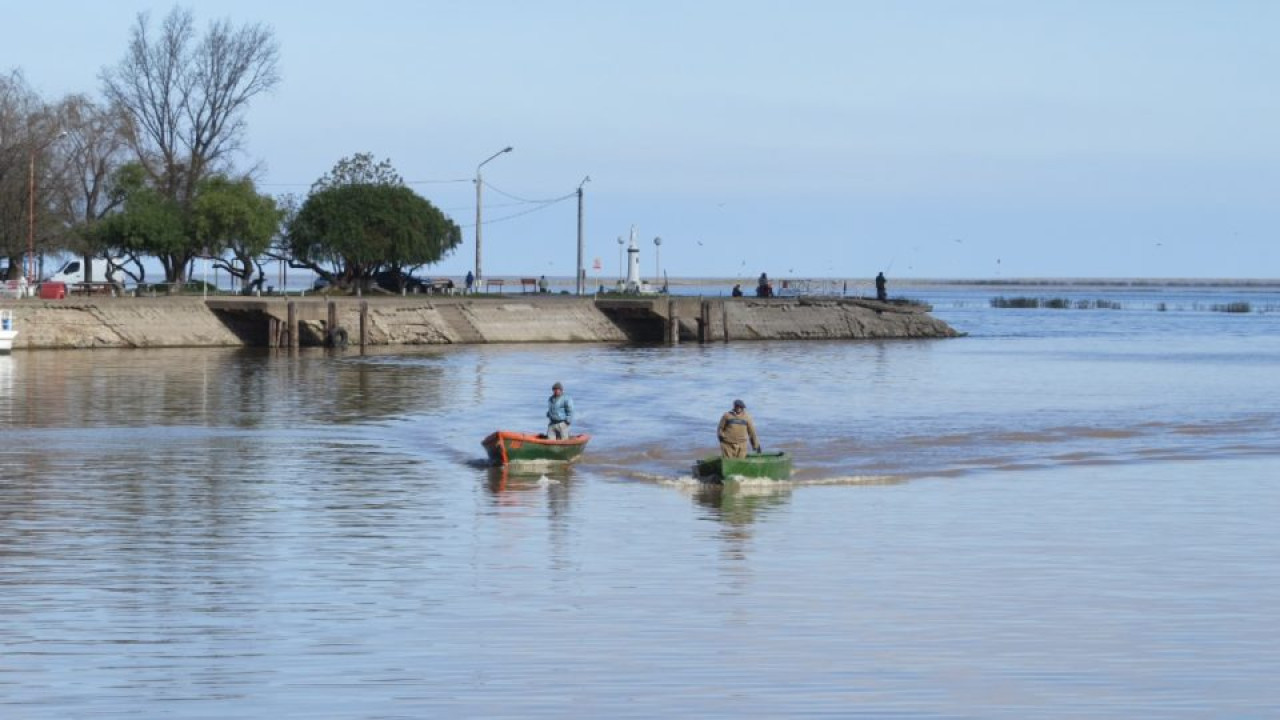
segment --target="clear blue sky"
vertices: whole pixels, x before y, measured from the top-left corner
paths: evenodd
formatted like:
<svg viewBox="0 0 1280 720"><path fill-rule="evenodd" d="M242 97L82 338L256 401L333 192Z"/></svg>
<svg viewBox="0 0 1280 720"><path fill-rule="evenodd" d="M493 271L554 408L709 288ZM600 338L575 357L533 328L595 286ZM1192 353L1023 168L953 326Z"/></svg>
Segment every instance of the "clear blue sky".
<svg viewBox="0 0 1280 720"><path fill-rule="evenodd" d="M482 160L508 144L516 149L485 166L485 181L519 198L550 198L572 193L586 174L587 263L599 256L605 280L617 275L618 237L637 225L646 276L658 260L670 276L868 277L883 269L892 277L1187 277L1276 278L1280 250L1280 2L909 1L383 2L221 1L189 3L201 26L216 17L270 25L281 44L282 84L250 108L247 165L258 161L263 191L301 193L341 157L365 150L390 159L409 181L466 180ZM7 4L0 68L19 68L48 101L70 92L99 93L99 71L122 58L136 13L148 9L157 23L173 3L81 0ZM572 275L576 260L576 203L571 200L511 218L534 207L485 191L485 274ZM474 186L469 182L422 182L414 187L464 226L464 246L429 273L461 274L474 263ZM660 258L653 257L653 237L663 237Z"/></svg>

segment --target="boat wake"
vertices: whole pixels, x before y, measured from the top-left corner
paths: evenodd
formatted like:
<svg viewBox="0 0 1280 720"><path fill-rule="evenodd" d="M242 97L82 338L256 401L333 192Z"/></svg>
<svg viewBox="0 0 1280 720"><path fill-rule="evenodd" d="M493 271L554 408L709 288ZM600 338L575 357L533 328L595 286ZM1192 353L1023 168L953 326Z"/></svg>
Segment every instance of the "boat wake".
<svg viewBox="0 0 1280 720"><path fill-rule="evenodd" d="M681 488L697 489L711 487L728 486L742 490L786 490L805 487L836 486L879 486L900 484L906 481L905 477L884 475L844 475L817 477L794 474L791 478L783 480L760 478L730 477L726 482L716 478L697 477L691 474L685 475L665 475L643 472L626 473L628 479Z"/></svg>

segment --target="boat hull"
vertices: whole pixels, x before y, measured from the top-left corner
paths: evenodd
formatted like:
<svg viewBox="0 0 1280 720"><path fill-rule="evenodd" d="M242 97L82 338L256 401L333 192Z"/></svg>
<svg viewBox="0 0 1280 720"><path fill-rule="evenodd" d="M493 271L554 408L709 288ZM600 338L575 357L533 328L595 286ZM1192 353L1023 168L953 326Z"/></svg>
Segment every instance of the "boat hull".
<svg viewBox="0 0 1280 720"><path fill-rule="evenodd" d="M697 461L694 468L695 475L702 478L712 478L727 479L736 478L786 480L790 478L792 469L790 456L787 452L756 453L743 458L731 458L720 456L711 456Z"/></svg>
<svg viewBox="0 0 1280 720"><path fill-rule="evenodd" d="M566 465L579 459L591 436L581 434L562 440L552 439L535 434L506 431L496 431L481 441L491 464L503 466L525 464Z"/></svg>

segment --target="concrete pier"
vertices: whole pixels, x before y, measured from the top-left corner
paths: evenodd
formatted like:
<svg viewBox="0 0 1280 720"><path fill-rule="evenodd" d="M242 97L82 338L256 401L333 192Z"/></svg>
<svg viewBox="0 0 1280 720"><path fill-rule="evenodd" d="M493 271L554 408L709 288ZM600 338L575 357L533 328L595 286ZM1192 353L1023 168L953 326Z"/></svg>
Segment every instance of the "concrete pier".
<svg viewBox="0 0 1280 720"><path fill-rule="evenodd" d="M757 340L777 340L953 337L956 331L930 315L927 307L859 299L823 298L709 298L693 296L619 297L581 297L560 295L499 298L445 297L379 297L199 298L195 297L38 299L0 300L0 307L12 310L19 334L14 350L45 348L248 346L277 347L329 346L349 342L353 345L607 342L699 343Z"/></svg>

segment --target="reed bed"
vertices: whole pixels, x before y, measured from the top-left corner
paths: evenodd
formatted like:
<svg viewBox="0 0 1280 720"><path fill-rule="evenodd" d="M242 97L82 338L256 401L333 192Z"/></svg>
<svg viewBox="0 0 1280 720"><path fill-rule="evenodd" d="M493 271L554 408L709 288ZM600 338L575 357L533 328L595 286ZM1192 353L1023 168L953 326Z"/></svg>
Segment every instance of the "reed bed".
<svg viewBox="0 0 1280 720"><path fill-rule="evenodd" d="M993 308L1005 308L1034 309L1038 308L1055 309L1103 309L1118 310L1123 309L1122 304L1117 301L1102 299L1086 299L1072 300L1068 298L1004 297L992 297L989 304Z"/></svg>
<svg viewBox="0 0 1280 720"><path fill-rule="evenodd" d="M1223 304L1214 304L1209 308L1214 312L1237 313L1248 313L1252 311L1250 303L1237 301Z"/></svg>

